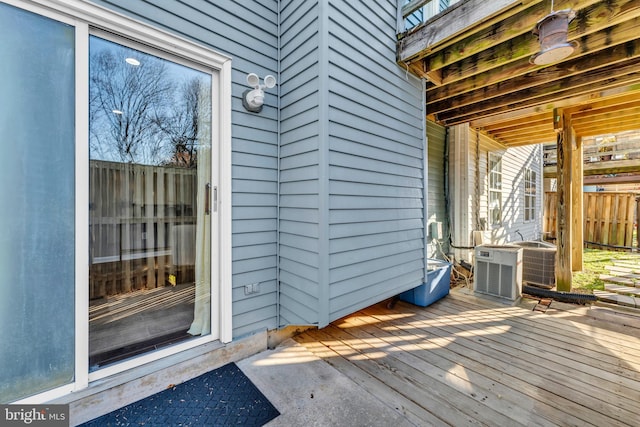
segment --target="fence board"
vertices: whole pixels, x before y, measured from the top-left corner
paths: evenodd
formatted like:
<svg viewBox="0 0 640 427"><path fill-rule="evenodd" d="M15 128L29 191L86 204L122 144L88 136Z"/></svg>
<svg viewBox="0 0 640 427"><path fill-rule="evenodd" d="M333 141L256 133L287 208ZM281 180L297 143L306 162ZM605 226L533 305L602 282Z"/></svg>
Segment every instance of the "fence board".
<svg viewBox="0 0 640 427"><path fill-rule="evenodd" d="M637 221L636 216L637 206L636 193L596 192L584 193L583 205L584 233L585 244L593 244L597 247L603 245L617 247L634 247L634 225ZM543 229L546 237L553 239L556 237L556 215L557 197L555 192L546 192L545 197L543 221Z"/></svg>
<svg viewBox="0 0 640 427"><path fill-rule="evenodd" d="M90 161L90 261L89 293L91 299L163 286L167 284L186 283L194 280L194 268L183 259L177 262L176 257L195 250L195 239L188 233L176 233L175 230L184 227L196 227L196 170L192 169L124 164L115 162Z"/></svg>

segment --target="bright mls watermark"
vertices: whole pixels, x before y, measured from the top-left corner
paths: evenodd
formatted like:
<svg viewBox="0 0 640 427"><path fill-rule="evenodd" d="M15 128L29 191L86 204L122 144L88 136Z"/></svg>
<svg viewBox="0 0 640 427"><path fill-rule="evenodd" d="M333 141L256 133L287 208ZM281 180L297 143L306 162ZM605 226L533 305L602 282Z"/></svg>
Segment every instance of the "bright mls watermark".
<svg viewBox="0 0 640 427"><path fill-rule="evenodd" d="M0 405L0 427L20 426L61 427L69 427L69 405L21 405Z"/></svg>

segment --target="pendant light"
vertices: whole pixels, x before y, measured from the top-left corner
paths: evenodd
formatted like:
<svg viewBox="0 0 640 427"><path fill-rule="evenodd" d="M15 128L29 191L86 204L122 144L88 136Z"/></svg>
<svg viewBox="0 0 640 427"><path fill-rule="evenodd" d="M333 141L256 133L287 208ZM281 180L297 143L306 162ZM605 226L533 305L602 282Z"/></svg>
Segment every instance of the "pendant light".
<svg viewBox="0 0 640 427"><path fill-rule="evenodd" d="M575 49L575 45L567 41L568 24L575 18L575 12L569 9L553 12L553 0L551 1L551 13L536 23L532 33L538 37L540 45L540 51L530 58L530 63L538 65L546 65L561 61L572 54Z"/></svg>

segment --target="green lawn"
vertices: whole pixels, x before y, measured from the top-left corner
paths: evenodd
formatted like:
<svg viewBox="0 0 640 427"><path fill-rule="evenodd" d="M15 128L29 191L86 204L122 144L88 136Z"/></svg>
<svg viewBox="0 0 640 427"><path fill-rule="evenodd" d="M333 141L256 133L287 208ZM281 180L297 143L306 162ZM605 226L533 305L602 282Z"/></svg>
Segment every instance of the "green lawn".
<svg viewBox="0 0 640 427"><path fill-rule="evenodd" d="M573 290L591 291L596 290L604 290L604 286L603 281L598 277L603 273L607 273L605 267L614 265L614 260L634 260L640 263L640 255L637 253L622 252L591 249L584 249L583 264L583 271L579 272L573 273L573 282L572 286Z"/></svg>

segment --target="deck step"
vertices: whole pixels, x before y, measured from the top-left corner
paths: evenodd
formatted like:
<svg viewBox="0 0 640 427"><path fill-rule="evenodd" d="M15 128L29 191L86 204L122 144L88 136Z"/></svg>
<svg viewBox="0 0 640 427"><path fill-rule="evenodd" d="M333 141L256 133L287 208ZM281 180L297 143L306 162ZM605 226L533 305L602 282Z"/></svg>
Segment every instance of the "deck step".
<svg viewBox="0 0 640 427"><path fill-rule="evenodd" d="M617 293L622 294L626 294L637 297L640 297L640 288L636 287L630 287L612 284L605 284L605 291Z"/></svg>
<svg viewBox="0 0 640 427"><path fill-rule="evenodd" d="M628 268L640 272L640 265L638 265L638 259L640 259L639 255L636 259L622 260L613 260L614 265L620 267L624 268Z"/></svg>
<svg viewBox="0 0 640 427"><path fill-rule="evenodd" d="M598 307L602 307L613 310L619 313L627 313L634 316L637 316L637 318L640 318L640 308L630 307L607 302L597 300L594 305ZM635 326L638 327L640 326Z"/></svg>
<svg viewBox="0 0 640 427"><path fill-rule="evenodd" d="M640 299L632 296L619 294L615 292L604 291L594 290L593 293L597 298L600 302L601 301L622 306L636 308L640 308Z"/></svg>
<svg viewBox="0 0 640 427"><path fill-rule="evenodd" d="M640 287L640 279L634 278L636 277L621 276L602 274L598 277L602 280L607 283L611 283L628 286L633 287Z"/></svg>
<svg viewBox="0 0 640 427"><path fill-rule="evenodd" d="M634 266L632 267L628 265L624 265L616 263L615 265L609 266L605 266L605 269L615 274L622 273L625 275L634 275L640 277L640 266Z"/></svg>

